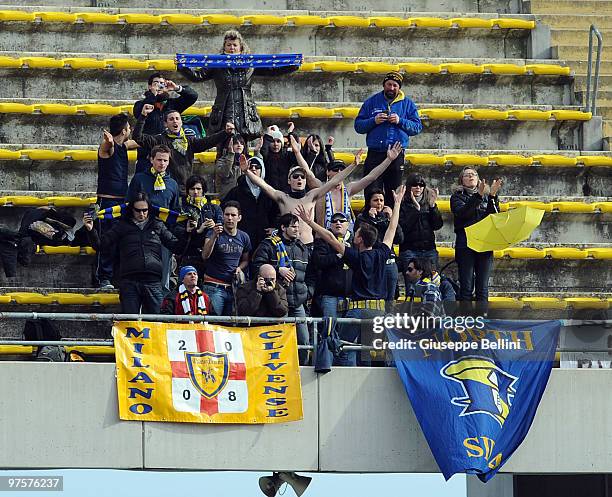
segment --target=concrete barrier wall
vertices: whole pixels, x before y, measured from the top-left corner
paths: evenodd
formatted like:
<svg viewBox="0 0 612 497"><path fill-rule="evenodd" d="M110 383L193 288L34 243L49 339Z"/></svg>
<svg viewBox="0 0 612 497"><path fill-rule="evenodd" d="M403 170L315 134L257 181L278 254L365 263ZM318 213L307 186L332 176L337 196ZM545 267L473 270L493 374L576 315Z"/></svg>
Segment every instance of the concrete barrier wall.
<svg viewBox="0 0 612 497"><path fill-rule="evenodd" d="M438 472L437 468L394 369L338 368L328 375L316 377L311 368L301 369L304 400L304 420L284 425L228 425L218 426L191 424L122 422L118 418L114 364L76 364L0 362L0 416L3 420L0 430L0 468L121 468L216 470L285 470L336 472ZM584 473L607 472L612 466L612 426L606 419L612 408L612 398L609 394L612 370L554 370L531 430L522 446L502 469L506 472L527 473Z"/></svg>

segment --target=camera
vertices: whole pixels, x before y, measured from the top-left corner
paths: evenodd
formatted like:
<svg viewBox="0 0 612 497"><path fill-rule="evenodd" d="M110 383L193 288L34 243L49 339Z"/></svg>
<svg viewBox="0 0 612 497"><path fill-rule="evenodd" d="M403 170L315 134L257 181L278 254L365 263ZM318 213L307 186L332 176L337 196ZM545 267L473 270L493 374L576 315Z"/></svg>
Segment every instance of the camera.
<svg viewBox="0 0 612 497"><path fill-rule="evenodd" d="M270 288L274 288L275 284L275 282L273 278L264 278L264 283L266 287Z"/></svg>

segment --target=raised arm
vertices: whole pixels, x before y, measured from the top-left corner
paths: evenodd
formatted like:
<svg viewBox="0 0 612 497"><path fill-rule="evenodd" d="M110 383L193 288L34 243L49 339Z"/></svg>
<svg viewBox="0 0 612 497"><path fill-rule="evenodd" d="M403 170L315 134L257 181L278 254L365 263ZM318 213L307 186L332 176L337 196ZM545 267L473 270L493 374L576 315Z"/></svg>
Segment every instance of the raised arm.
<svg viewBox="0 0 612 497"><path fill-rule="evenodd" d="M383 243L392 249L394 239L397 226L398 226L399 214L401 205L406 189L405 185L399 185L397 192L393 192L394 201L394 205L390 221L384 236Z"/></svg>
<svg viewBox="0 0 612 497"><path fill-rule="evenodd" d="M141 114L137 116L137 121L133 129L132 138L138 145L149 150L162 142L158 140L156 135L151 135L143 133L146 118L154 109L153 105L145 104L142 109Z"/></svg>
<svg viewBox="0 0 612 497"><path fill-rule="evenodd" d="M299 204L296 209L296 213L305 223L309 225L314 232L322 239L326 242L338 253L344 256L345 249L345 245L337 240L337 239L332 233L313 221L310 217L309 213L305 210L303 204Z"/></svg>
<svg viewBox="0 0 612 497"><path fill-rule="evenodd" d="M104 158L109 158L113 155L114 151L114 140L112 135L107 130L103 130L103 140L99 148L98 153L99 157Z"/></svg>
<svg viewBox="0 0 612 497"><path fill-rule="evenodd" d="M316 188L321 187L323 183L314 175L309 165L302 155L301 152L301 147L292 132L289 136L290 145L298 165L306 171L306 176L307 186L311 188Z"/></svg>
<svg viewBox="0 0 612 497"><path fill-rule="evenodd" d="M398 157L402 150L401 143L396 141L393 146L389 146L387 153L387 157L367 175L358 180L350 182L347 186L349 197L363 190L380 176L397 157Z"/></svg>
<svg viewBox="0 0 612 497"><path fill-rule="evenodd" d="M330 180L323 184L318 188L315 189L308 193L313 193L313 200L315 201L322 197L337 186L355 170L357 163L354 161L353 163L342 171L337 174ZM361 148L356 157L355 155L357 161L362 151Z"/></svg>
<svg viewBox="0 0 612 497"><path fill-rule="evenodd" d="M246 174L251 181L256 185L261 188L262 191L277 203L280 201L283 192L275 189L264 180L260 177L254 174L248 167L248 162L245 156L241 154L240 159L240 168L243 174Z"/></svg>

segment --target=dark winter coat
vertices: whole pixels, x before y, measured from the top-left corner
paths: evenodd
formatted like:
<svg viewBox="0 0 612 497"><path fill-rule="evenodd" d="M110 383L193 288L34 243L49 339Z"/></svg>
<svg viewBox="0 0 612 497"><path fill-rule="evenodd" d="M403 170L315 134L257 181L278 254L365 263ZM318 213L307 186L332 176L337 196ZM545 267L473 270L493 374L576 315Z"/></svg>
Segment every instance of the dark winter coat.
<svg viewBox="0 0 612 497"><path fill-rule="evenodd" d="M379 212L375 218L373 218L365 210L356 217L353 232L356 233L362 223L366 223L371 225L377 229L378 235L377 242L382 243L391 219L385 214ZM401 226L398 224L393 241L394 244L401 244L404 239L404 234Z"/></svg>
<svg viewBox="0 0 612 497"><path fill-rule="evenodd" d="M256 289L257 280L255 279L247 282L236 289L235 293L237 312L237 316L274 317L283 317L287 315L288 309L287 294L285 288L277 283L273 292L258 292Z"/></svg>
<svg viewBox="0 0 612 497"><path fill-rule="evenodd" d="M329 244L322 239L317 238L314 243L311 263L311 267L316 275L315 295L327 295L339 297L349 297L351 293L352 270Z"/></svg>
<svg viewBox="0 0 612 497"><path fill-rule="evenodd" d="M497 196L486 195L482 196L477 192L472 194L468 193L463 189L455 191L451 196L450 201L451 210L454 216L454 230L456 234L456 247L463 248L467 247L467 241L465 228L472 225L485 218L487 215L499 212L499 201Z"/></svg>
<svg viewBox="0 0 612 497"><path fill-rule="evenodd" d="M260 152L265 164L266 172L266 182L277 190L286 192L289 190L288 179L288 173L295 161L294 153L284 147L278 152L274 152L270 149L274 139L266 133L263 137L263 143Z"/></svg>
<svg viewBox="0 0 612 497"><path fill-rule="evenodd" d="M413 250L433 250L436 248L435 239L435 232L443 227L443 221L438 207L423 206L418 211L410 198L409 198L403 200L400 208L399 223L404 234L404 239L400 246L400 251Z"/></svg>
<svg viewBox="0 0 612 497"><path fill-rule="evenodd" d="M235 126L236 132L249 141L262 135L262 124L252 95L251 88L254 76L275 76L289 73L297 70L300 66L289 66L281 68L249 68L245 69L221 68L206 69L202 68L180 68L179 71L187 78L192 81L204 81L212 79L216 87L216 97L211 112L207 131L209 135L223 130L226 122L232 122Z"/></svg>

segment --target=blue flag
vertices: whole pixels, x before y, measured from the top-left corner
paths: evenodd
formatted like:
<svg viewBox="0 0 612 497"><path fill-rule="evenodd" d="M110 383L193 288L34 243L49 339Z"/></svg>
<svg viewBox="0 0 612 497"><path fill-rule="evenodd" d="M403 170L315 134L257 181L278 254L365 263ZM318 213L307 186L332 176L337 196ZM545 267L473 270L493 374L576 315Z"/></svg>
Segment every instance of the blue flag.
<svg viewBox="0 0 612 497"><path fill-rule="evenodd" d="M452 330L428 330L417 335L394 329L387 331L388 341L393 343L393 358L417 418L438 465L447 481L454 473L476 474L484 483L492 478L518 447L528 433L551 372L561 325L561 321L510 321L482 320L483 327L470 329L462 333Z"/></svg>
<svg viewBox="0 0 612 497"><path fill-rule="evenodd" d="M188 54L176 53L177 67L199 68L277 68L291 66L301 66L303 58L301 54Z"/></svg>

